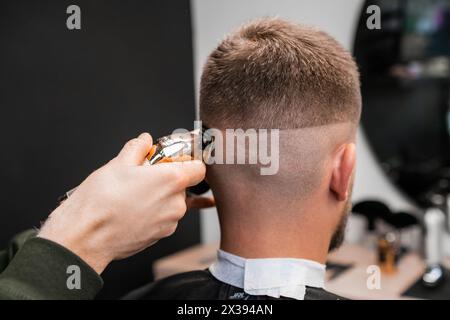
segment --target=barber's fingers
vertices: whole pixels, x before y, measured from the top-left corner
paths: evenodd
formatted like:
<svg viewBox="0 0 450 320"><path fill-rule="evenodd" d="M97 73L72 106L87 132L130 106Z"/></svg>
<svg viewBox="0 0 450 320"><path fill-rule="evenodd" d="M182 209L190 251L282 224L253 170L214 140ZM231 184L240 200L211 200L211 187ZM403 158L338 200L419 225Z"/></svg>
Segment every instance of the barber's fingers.
<svg viewBox="0 0 450 320"><path fill-rule="evenodd" d="M192 157L189 155L179 155L181 156L170 157L166 157L161 160L158 162L159 164L163 163L180 162L188 161L192 160Z"/></svg>
<svg viewBox="0 0 450 320"><path fill-rule="evenodd" d="M205 164L199 160L192 160L194 161L175 162L163 163L159 163L150 167L149 166L149 170L158 170L164 177L167 182L174 187L175 190L183 190L191 186L197 185L199 183L205 178L206 170Z"/></svg>
<svg viewBox="0 0 450 320"><path fill-rule="evenodd" d="M119 153L116 159L124 164L131 165L142 165L144 162L152 146L152 136L148 133L142 133L140 136L129 141L128 141Z"/></svg>
<svg viewBox="0 0 450 320"><path fill-rule="evenodd" d="M187 207L188 209L195 208L197 209L210 208L215 206L215 201L214 197L210 196L187 196L186 201Z"/></svg>

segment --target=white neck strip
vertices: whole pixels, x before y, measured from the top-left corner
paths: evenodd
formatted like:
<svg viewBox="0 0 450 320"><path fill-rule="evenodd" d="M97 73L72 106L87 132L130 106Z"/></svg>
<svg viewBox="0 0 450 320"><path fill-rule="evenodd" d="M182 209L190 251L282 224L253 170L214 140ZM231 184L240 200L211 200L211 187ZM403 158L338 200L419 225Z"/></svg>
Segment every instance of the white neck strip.
<svg viewBox="0 0 450 320"><path fill-rule="evenodd" d="M306 292L306 287L324 288L324 284L326 267L320 263L308 260L287 258L247 259L219 250L217 255L218 257L217 261L212 264L209 269L213 276L220 281L236 287L244 289L247 294L254 295L264 295L276 298L283 297L294 298L292 299L303 300Z"/></svg>

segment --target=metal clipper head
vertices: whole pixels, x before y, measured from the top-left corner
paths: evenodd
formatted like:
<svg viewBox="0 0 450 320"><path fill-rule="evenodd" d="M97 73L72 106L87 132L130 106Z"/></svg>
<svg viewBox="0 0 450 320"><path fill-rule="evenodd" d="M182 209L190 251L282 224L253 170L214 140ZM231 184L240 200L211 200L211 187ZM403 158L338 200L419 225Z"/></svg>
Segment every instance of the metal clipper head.
<svg viewBox="0 0 450 320"><path fill-rule="evenodd" d="M205 134L205 130L196 129L190 132L180 133L176 133L159 138L156 143L152 148L147 158L151 165L155 164L161 161L171 161L170 159L186 156L189 156L193 159L202 159L203 155L203 151L212 141L211 137Z"/></svg>

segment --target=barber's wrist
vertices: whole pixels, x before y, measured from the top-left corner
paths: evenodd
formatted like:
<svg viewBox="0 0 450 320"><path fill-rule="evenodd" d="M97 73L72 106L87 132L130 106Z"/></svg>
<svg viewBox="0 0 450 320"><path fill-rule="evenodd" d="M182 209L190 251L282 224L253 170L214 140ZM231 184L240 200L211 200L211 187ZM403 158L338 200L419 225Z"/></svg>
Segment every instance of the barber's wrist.
<svg viewBox="0 0 450 320"><path fill-rule="evenodd" d="M51 215L39 232L37 236L54 242L64 247L74 253L86 263L100 275L111 261L114 259L100 250L102 239L99 231L99 227L91 223L78 223L67 225L69 221L65 219L65 215L70 213L64 211L66 208L62 205L56 209Z"/></svg>

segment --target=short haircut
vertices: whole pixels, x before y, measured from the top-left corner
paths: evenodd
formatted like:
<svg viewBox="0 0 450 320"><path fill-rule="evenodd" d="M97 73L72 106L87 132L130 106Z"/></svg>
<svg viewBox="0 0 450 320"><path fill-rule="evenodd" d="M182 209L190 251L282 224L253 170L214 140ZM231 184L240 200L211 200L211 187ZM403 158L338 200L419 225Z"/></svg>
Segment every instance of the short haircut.
<svg viewBox="0 0 450 320"><path fill-rule="evenodd" d="M313 28L296 24L276 18L265 18L250 22L227 36L209 56L202 75L200 90L200 116L205 125L219 129L228 128L263 128L294 129L319 126L342 122L359 123L361 109L361 100L359 74L357 67L352 57L339 43L326 33Z"/></svg>

